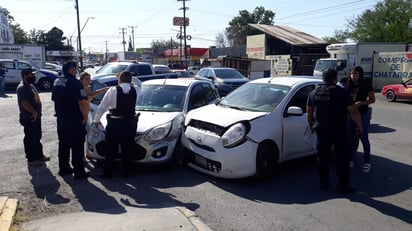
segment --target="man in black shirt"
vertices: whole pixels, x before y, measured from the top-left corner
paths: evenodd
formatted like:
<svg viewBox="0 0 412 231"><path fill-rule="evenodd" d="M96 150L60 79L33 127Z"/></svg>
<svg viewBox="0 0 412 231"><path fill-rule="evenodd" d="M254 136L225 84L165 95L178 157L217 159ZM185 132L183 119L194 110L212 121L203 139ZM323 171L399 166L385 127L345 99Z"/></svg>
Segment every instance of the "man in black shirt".
<svg viewBox="0 0 412 231"><path fill-rule="evenodd" d="M86 131L85 126L87 119L89 106L87 99L87 95L80 81L76 79L77 69L77 63L73 61L68 61L63 66L63 75L55 80L52 91L52 99L54 102L57 121L57 128L59 143L58 147L59 167L59 175L64 176L74 173L73 178L78 179L87 178L90 174L85 171L83 158L84 154L84 144ZM71 162L73 169L70 165L70 150L71 152Z"/></svg>
<svg viewBox="0 0 412 231"><path fill-rule="evenodd" d="M347 132L348 113L356 125L356 130L358 134L362 134L362 129L359 111L353 101L348 92L343 88L336 85L337 81L337 71L329 69L323 73L323 78L324 84L322 84L310 93L307 104L307 119L310 127L313 128L316 121L316 131L318 139L318 163L320 179L320 186L322 190L327 190L330 188L329 175L329 167L330 153L333 145L337 161L337 172L339 179L338 192L349 193L357 191L349 185L349 171L350 147Z"/></svg>

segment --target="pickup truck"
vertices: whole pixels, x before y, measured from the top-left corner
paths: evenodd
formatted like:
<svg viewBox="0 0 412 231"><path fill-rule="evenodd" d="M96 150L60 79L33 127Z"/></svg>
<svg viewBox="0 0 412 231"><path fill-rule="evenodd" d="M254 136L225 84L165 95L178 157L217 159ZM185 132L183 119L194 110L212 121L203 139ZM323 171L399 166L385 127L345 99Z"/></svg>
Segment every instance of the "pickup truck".
<svg viewBox="0 0 412 231"><path fill-rule="evenodd" d="M92 81L107 77L114 76L123 71L127 71L131 72L134 77L138 78L141 82L148 80L154 79L173 78L177 78L177 74L172 72L170 73L156 74L153 67L151 63L143 62L112 62L108 63L97 70L93 76L92 74Z"/></svg>
<svg viewBox="0 0 412 231"><path fill-rule="evenodd" d="M5 81L6 86L13 85L17 86L21 80L21 70L27 68L31 67L36 70L36 80L34 84L40 89L45 90L49 90L52 88L54 80L58 77L58 72L44 69L37 69L27 62L22 60L12 59L0 59L0 63L4 64L7 69Z"/></svg>

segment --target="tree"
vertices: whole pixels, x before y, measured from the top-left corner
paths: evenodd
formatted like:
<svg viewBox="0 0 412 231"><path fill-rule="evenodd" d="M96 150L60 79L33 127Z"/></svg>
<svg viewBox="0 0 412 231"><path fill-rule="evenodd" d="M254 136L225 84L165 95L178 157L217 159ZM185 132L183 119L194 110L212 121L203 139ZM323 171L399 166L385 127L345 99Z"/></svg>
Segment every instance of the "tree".
<svg viewBox="0 0 412 231"><path fill-rule="evenodd" d="M335 37L327 37L330 39L335 39L339 41L343 38L361 42L401 42L412 43L412 7L410 1L404 0L385 0L377 3L373 9L366 10L364 13L357 17L348 21L348 28L344 31L335 31Z"/></svg>
<svg viewBox="0 0 412 231"><path fill-rule="evenodd" d="M344 29L346 30L335 30L335 35L332 37L323 37L322 39L329 43L343 43L347 41L350 38L351 34L348 29Z"/></svg>
<svg viewBox="0 0 412 231"><path fill-rule="evenodd" d="M386 0L376 4L373 10L367 10L360 16L354 19L349 22L349 27L352 31L352 39L356 41L369 42L412 42L412 29L409 24L412 17L412 10L410 1L400 0Z"/></svg>
<svg viewBox="0 0 412 231"><path fill-rule="evenodd" d="M228 36L226 31L224 31L219 33L218 33L215 38L216 39L216 43L215 43L218 48L226 47L230 47L232 44L231 45L231 40L228 39Z"/></svg>
<svg viewBox="0 0 412 231"><path fill-rule="evenodd" d="M44 34L44 41L45 49L48 50L72 50L70 49L73 47L64 45L64 41L66 40L66 37L63 36L63 31L56 27L53 27L51 30Z"/></svg>
<svg viewBox="0 0 412 231"><path fill-rule="evenodd" d="M228 39L232 41L233 45L246 45L246 37L249 35L253 35L261 33L256 29L252 28L247 24L258 24L273 25L273 20L276 14L270 10L266 10L261 6L255 8L255 10L251 13L246 10L239 11L239 15L232 19L229 23L229 27L226 28L227 35Z"/></svg>
<svg viewBox="0 0 412 231"><path fill-rule="evenodd" d="M175 48L179 47L179 43L171 39L172 40L155 40L157 41L152 40L151 47L154 49L161 48L168 49Z"/></svg>
<svg viewBox="0 0 412 231"><path fill-rule="evenodd" d="M17 44L27 44L31 43L29 37L28 37L26 32L21 28L19 24L14 24L10 25L10 26L13 33L14 39L14 43Z"/></svg>

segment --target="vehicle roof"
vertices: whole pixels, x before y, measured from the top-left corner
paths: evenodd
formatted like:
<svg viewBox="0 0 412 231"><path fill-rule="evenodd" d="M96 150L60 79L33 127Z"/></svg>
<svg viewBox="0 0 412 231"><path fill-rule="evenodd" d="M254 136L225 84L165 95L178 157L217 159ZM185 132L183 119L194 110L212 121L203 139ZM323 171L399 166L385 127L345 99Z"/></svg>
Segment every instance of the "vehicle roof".
<svg viewBox="0 0 412 231"><path fill-rule="evenodd" d="M225 67L204 67L200 69L230 69L237 70L235 68Z"/></svg>
<svg viewBox="0 0 412 231"><path fill-rule="evenodd" d="M155 84L159 84L159 85L163 84L179 86L188 86L193 83L196 82L200 82L209 83L209 81L193 79L194 78L179 78L175 79L157 79L149 80L142 82L142 85Z"/></svg>
<svg viewBox="0 0 412 231"><path fill-rule="evenodd" d="M321 83L323 82L321 79L313 76L283 76L285 77L279 76L281 77L263 78L262 78L250 81L250 83L266 83L277 84L287 86L293 86L299 83L311 83L309 82Z"/></svg>

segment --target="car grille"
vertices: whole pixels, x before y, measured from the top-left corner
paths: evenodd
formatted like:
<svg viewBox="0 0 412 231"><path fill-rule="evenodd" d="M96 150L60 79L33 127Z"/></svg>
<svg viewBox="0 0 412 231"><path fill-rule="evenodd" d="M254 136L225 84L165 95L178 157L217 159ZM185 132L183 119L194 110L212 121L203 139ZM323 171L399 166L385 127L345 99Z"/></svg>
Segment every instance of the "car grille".
<svg viewBox="0 0 412 231"><path fill-rule="evenodd" d="M216 161L211 160L202 156L198 155L193 152L189 150L187 150L187 153L188 161L199 167L207 170L211 172L218 173L221 171L221 163Z"/></svg>
<svg viewBox="0 0 412 231"><path fill-rule="evenodd" d="M191 120L188 126L190 126L200 130L204 130L209 132L214 133L220 137L225 133L227 129L223 127L213 124L202 121L196 120Z"/></svg>
<svg viewBox="0 0 412 231"><path fill-rule="evenodd" d="M131 158L133 160L138 160L142 159L141 156L146 156L146 150L142 147L136 144L135 145L133 154L134 153L137 155L132 155ZM103 141L96 144L96 149L98 154L106 158L108 150L107 147L107 142ZM121 157L121 155L117 153L115 156L116 159L120 159Z"/></svg>

